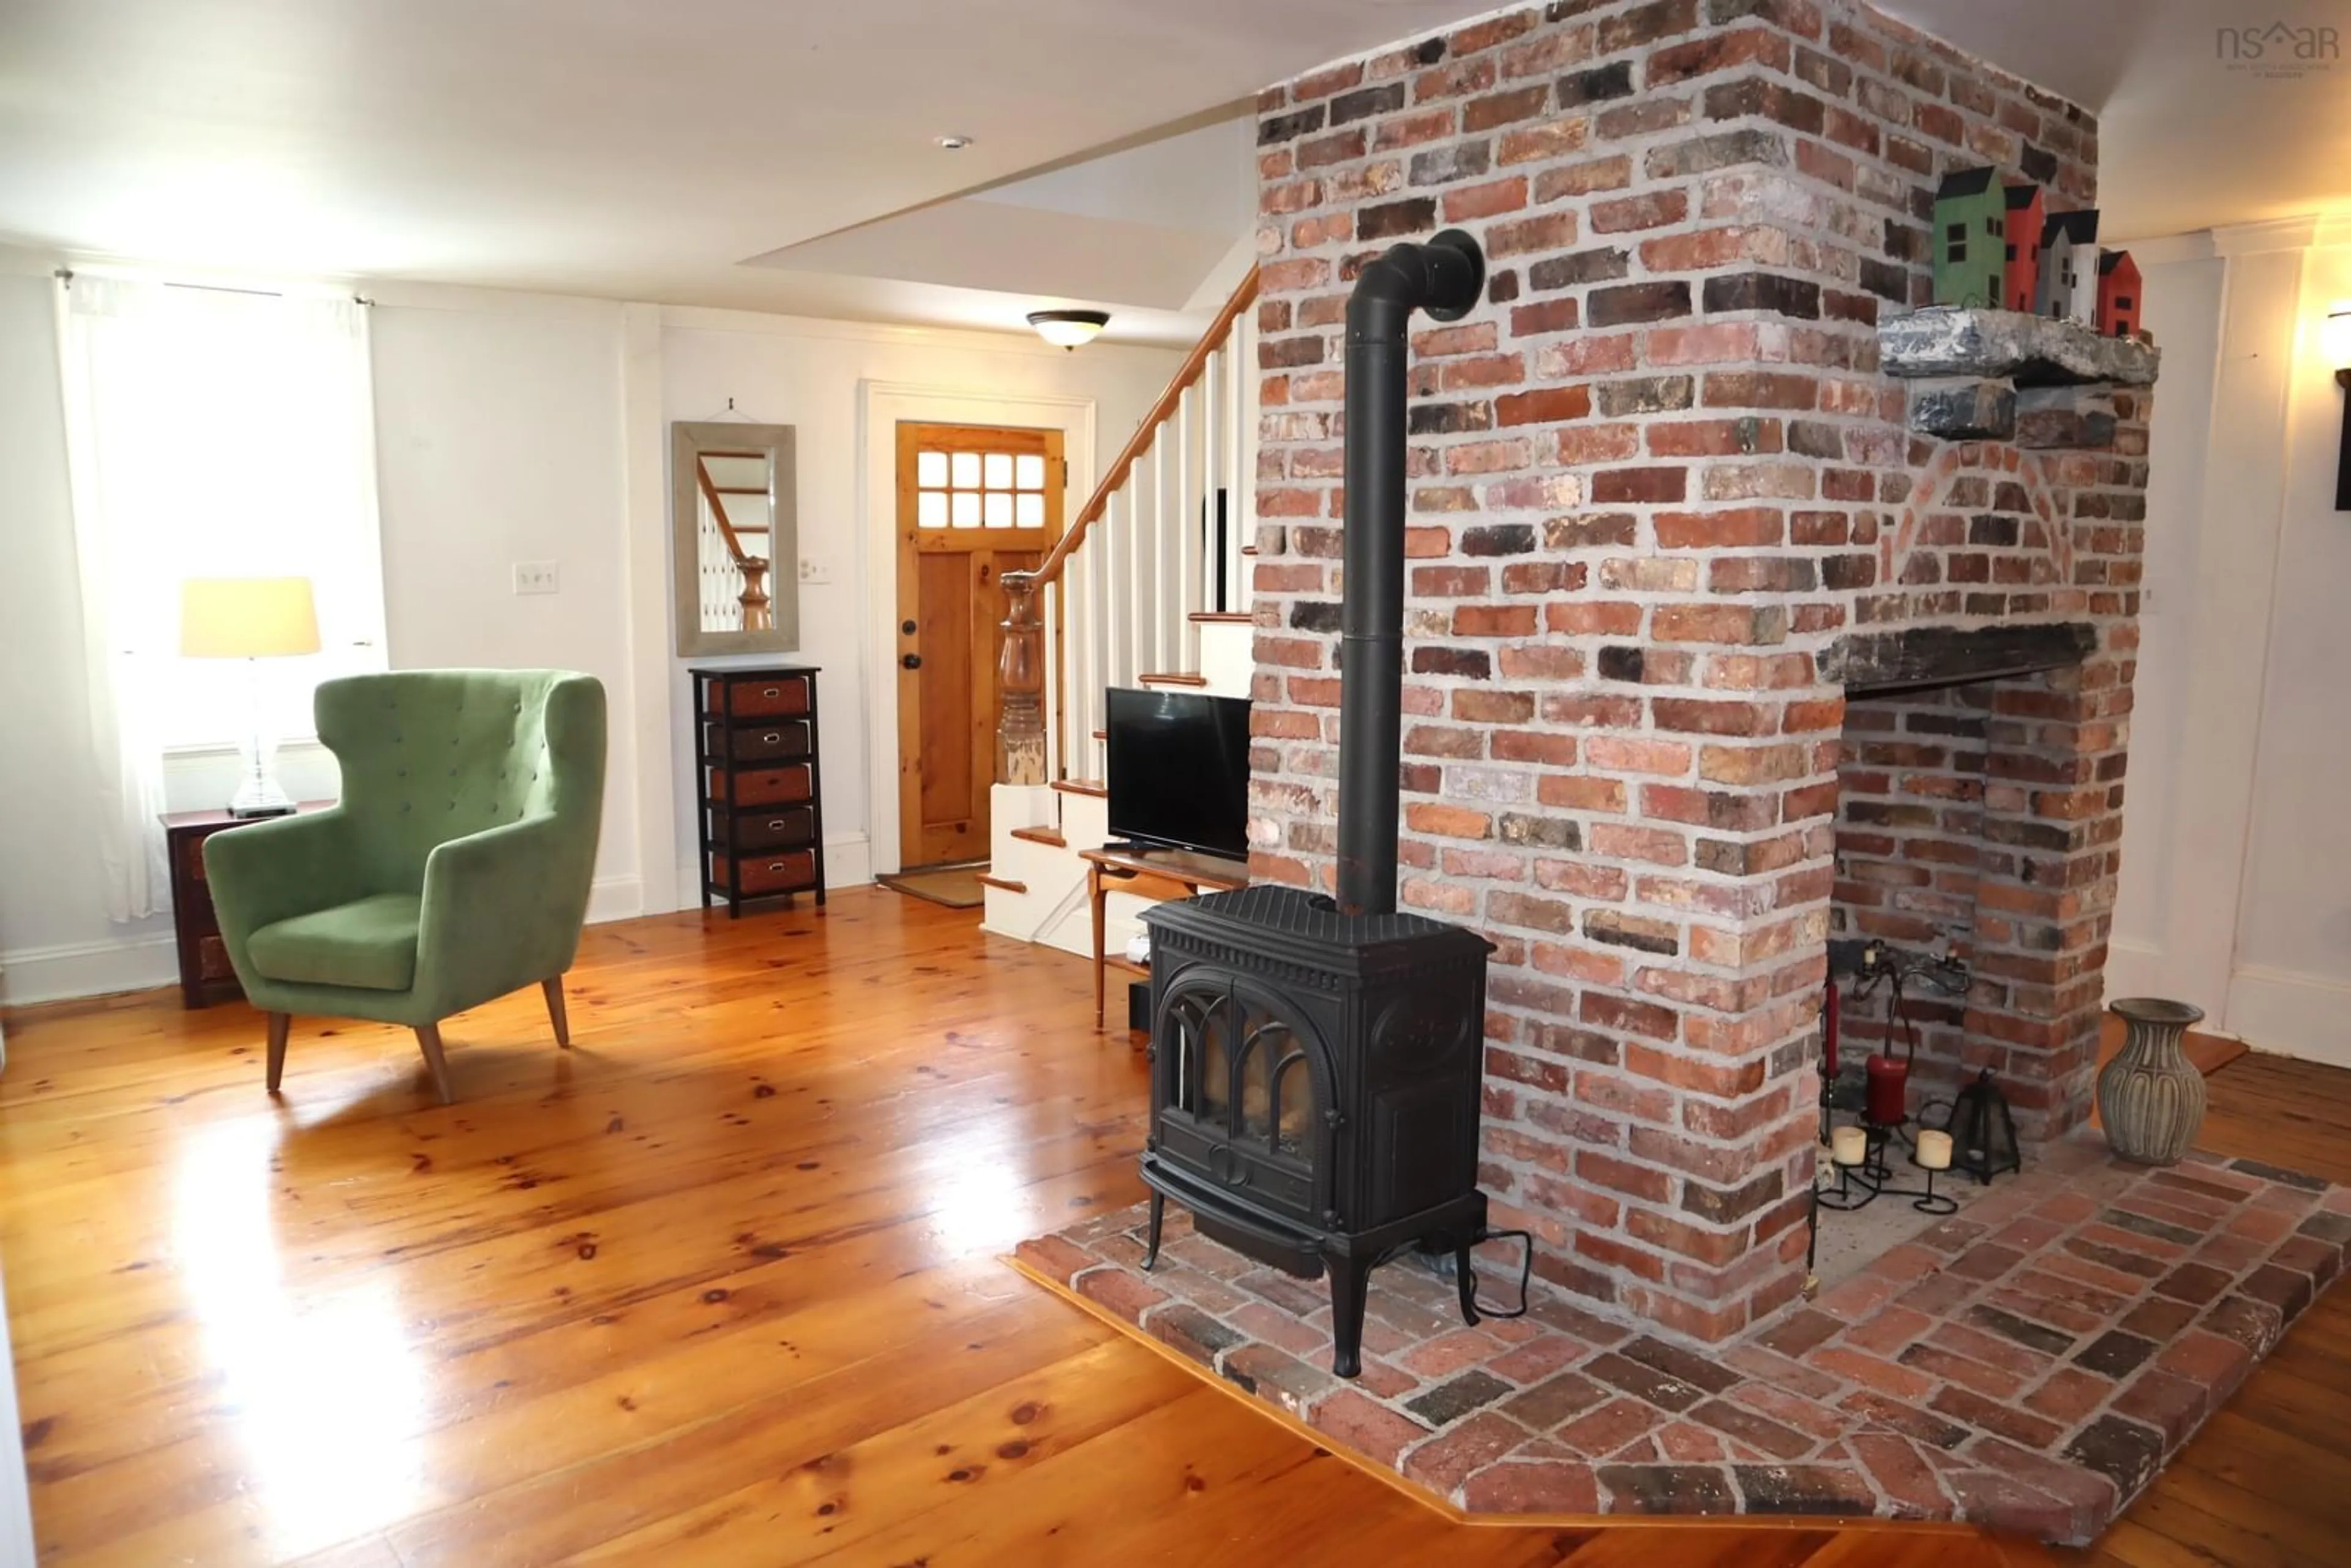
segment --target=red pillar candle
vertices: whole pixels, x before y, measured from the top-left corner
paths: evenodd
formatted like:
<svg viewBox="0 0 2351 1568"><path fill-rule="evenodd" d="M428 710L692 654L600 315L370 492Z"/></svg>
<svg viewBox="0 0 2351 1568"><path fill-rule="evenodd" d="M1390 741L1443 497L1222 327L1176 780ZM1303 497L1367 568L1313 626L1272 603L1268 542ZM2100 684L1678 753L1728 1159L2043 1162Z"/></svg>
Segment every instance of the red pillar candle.
<svg viewBox="0 0 2351 1568"><path fill-rule="evenodd" d="M1866 1120L1873 1124L1890 1125L1902 1122L1906 1115L1907 1063L1882 1054L1873 1054L1866 1059Z"/></svg>

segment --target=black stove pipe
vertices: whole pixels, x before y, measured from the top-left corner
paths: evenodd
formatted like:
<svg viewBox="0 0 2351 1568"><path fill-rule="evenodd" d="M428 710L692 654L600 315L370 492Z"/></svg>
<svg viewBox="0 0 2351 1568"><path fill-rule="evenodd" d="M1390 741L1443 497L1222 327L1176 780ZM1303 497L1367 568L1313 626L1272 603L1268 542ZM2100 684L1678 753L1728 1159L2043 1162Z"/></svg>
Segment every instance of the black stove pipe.
<svg viewBox="0 0 2351 1568"><path fill-rule="evenodd" d="M1476 239L1460 230L1446 230L1425 243L1397 244L1362 269L1348 305L1344 370L1344 503L1337 902L1350 915L1393 913L1396 898L1401 746L1402 624L1405 581L1407 321L1416 308L1440 321L1458 320L1478 303L1484 283L1484 262Z"/></svg>

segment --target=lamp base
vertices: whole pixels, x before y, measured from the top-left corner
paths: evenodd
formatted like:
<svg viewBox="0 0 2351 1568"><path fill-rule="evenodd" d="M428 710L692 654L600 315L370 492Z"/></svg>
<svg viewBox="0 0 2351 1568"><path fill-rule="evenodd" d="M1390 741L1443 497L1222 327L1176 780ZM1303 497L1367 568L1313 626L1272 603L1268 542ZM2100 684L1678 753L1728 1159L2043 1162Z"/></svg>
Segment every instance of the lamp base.
<svg viewBox="0 0 2351 1568"><path fill-rule="evenodd" d="M265 818L292 814L297 807L276 780L274 767L277 747L275 737L258 729L240 748L241 782L225 807L227 816L240 820Z"/></svg>

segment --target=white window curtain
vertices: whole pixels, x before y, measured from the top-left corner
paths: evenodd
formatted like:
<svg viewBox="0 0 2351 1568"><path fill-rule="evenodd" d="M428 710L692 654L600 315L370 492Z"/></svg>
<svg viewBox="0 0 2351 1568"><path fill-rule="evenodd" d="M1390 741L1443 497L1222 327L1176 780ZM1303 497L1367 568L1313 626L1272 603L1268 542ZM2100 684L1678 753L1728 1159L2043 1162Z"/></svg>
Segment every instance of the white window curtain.
<svg viewBox="0 0 2351 1568"><path fill-rule="evenodd" d="M177 653L179 587L185 577L308 576L317 599L324 652L311 658L254 661L277 734L309 734L309 694L320 678L382 665L382 607L367 307L347 296L251 293L79 273L58 280L57 311L84 632L84 650L109 916L124 922L169 909L169 880L158 816L165 808L166 748L225 744L247 730L252 699L246 671L218 661L181 660Z"/></svg>

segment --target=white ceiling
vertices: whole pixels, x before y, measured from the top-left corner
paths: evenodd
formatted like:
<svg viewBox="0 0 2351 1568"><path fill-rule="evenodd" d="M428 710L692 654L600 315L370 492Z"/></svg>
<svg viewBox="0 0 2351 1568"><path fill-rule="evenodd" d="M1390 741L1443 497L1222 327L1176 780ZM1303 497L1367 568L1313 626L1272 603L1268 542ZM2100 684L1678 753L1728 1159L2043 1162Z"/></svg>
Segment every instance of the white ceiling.
<svg viewBox="0 0 2351 1568"><path fill-rule="evenodd" d="M2217 51L2219 28L2333 26L2342 44L2351 44L2351 0L1879 0L1880 8L2099 112L2101 237L2124 240L2351 207L2351 58L2338 58L2293 75L2265 68L2294 65L2283 41L2272 40L2260 65L2230 65Z"/></svg>
<svg viewBox="0 0 2351 1568"><path fill-rule="evenodd" d="M1014 328L1030 308L1090 303L1114 310L1112 338L1186 342L1217 260L1249 227L1248 101L1260 84L1457 18L1479 0L0 0L0 244L236 271L434 281L827 315ZM2214 27L2271 18L2351 26L2349 1L2229 0L1885 0L1894 13L2101 110L2106 234L2128 237L2351 205L2351 62L2288 80L2231 68L2214 57ZM932 144L945 131L977 139L959 153Z"/></svg>
<svg viewBox="0 0 2351 1568"><path fill-rule="evenodd" d="M0 0L0 242L216 268L438 281L699 304L1015 326L1038 303L923 278L868 280L808 270L774 254L798 243L1022 175L1251 98L1259 86L1454 16L1464 0ZM1081 195L1086 176L1062 172L1061 209ZM1050 214L1057 196L1050 181L1025 210ZM932 144L946 131L976 138L959 153Z"/></svg>
<svg viewBox="0 0 2351 1568"><path fill-rule="evenodd" d="M1180 315L1234 246L1251 238L1255 211L1254 112L1224 117L1207 125L751 257L748 266L995 290L1052 304L1122 303Z"/></svg>

